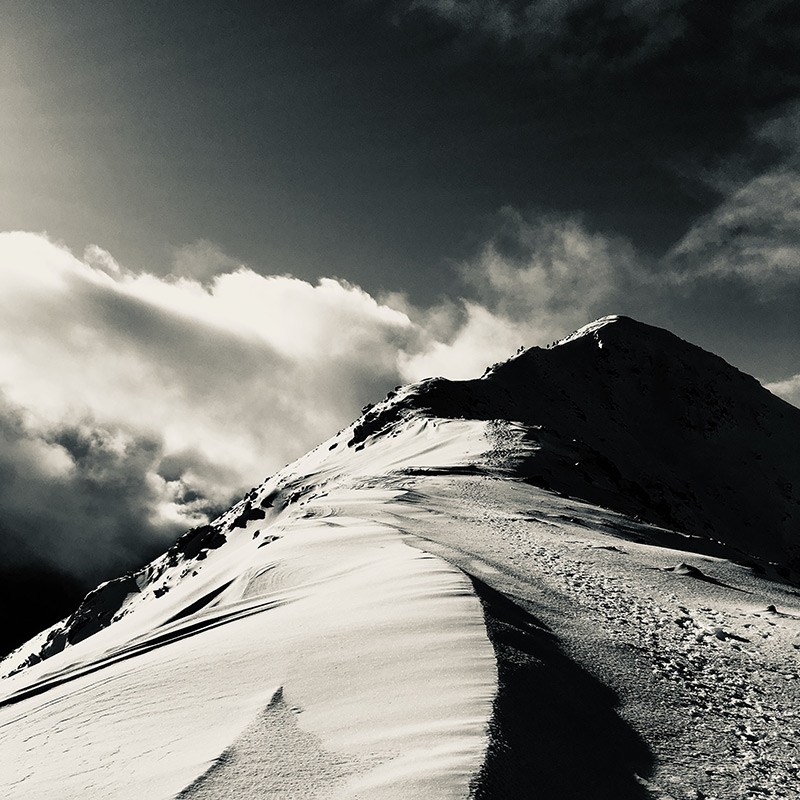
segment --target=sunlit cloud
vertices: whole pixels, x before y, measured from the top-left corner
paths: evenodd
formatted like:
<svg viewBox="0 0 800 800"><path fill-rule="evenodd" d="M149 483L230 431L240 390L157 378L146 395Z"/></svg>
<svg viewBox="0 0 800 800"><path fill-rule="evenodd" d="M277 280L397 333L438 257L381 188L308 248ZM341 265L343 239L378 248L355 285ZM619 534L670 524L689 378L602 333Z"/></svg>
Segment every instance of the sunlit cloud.
<svg viewBox="0 0 800 800"><path fill-rule="evenodd" d="M795 406L800 407L800 373L783 380L766 384L766 388L778 396Z"/></svg>
<svg viewBox="0 0 800 800"><path fill-rule="evenodd" d="M779 168L757 176L731 192L711 214L696 223L668 256L678 278L693 280L700 275L734 276L743 279L763 294L768 295L781 290L787 285L800 283L800 173L791 169Z"/></svg>
<svg viewBox="0 0 800 800"><path fill-rule="evenodd" d="M759 302L800 291L797 179L787 171L766 173L733 190L662 259L647 259L624 239L591 229L577 217L527 214L509 207L498 214L494 234L458 267L463 293L422 307L400 294L376 296L341 280L322 278L313 284L287 275L261 275L205 241L180 250L168 276L131 271L98 245L89 245L80 258L42 233L0 233L0 472L7 477L0 487L1 551L10 564L38 559L88 577L120 570L167 546L180 531L210 518L243 491L351 422L365 402L377 400L395 385L435 375L468 379L522 347L548 344L596 316L624 312L653 322L658 310L678 307L689 292L703 293L734 278ZM769 386L791 402L799 402L797 376Z"/></svg>
<svg viewBox="0 0 800 800"><path fill-rule="evenodd" d="M242 267L208 281L129 273L98 247L89 248L82 259L40 234L5 233L0 235L0 378L8 469L30 475L26 491L0 495L7 555L24 561L33 550L62 565L87 556L90 572L128 562L160 541L163 547L181 530L204 520L239 493L348 423L365 397L383 394L400 380L400 353L422 346L421 333L403 312L387 307L358 288L326 278L314 285L289 277L264 277ZM61 499L61 491L74 498L92 496L97 514L82 513ZM128 476L127 501L136 511L123 512L120 487ZM58 545L77 539L73 560ZM114 516L126 519L124 537ZM45 512L46 523L34 521ZM9 503L16 509L10 522Z"/></svg>

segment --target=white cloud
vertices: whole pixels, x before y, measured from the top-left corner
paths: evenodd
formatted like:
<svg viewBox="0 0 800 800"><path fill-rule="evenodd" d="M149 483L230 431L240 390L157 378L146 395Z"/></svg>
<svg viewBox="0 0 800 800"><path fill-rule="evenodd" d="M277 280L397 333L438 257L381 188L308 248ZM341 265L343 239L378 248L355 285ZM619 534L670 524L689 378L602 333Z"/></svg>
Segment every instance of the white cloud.
<svg viewBox="0 0 800 800"><path fill-rule="evenodd" d="M98 247L88 248L83 260L39 234L2 233L0 241L0 389L15 421L13 460L36 474L30 486L43 492L38 504L52 504L59 487L90 479L99 485L128 473L136 483L143 521L142 538L150 545L159 532L167 539L202 519L203 510L224 502L350 422L366 399L378 397L400 381L400 354L421 348L424 335L403 312L385 306L357 287L324 278L315 285L289 277L261 276L243 267L218 275L205 284L186 278L164 278L128 272ZM76 512L82 526L60 525L86 540L77 550L90 554L108 520L91 521ZM91 443L96 457L89 473L76 467L70 453L82 450L74 441ZM117 466L106 475L99 467L109 459ZM59 525L39 525L37 531L52 529L55 541ZM38 505L31 494L24 495L32 508Z"/></svg>
<svg viewBox="0 0 800 800"><path fill-rule="evenodd" d="M402 379L409 382L435 376L446 376L456 380L478 377L487 366L497 361L507 359L526 338L526 326L497 314L474 302L464 301L465 318L449 341L429 340L427 348L420 352L399 354Z"/></svg>
<svg viewBox="0 0 800 800"><path fill-rule="evenodd" d="M526 218L514 209L506 208L501 212L500 223L494 236L483 248L478 258L463 267L463 275L467 283L475 288L481 298L487 298L493 307L510 318L525 319L550 333L573 323L582 324L586 316L601 308L632 280L642 280L642 262L629 243L622 239L591 232L576 219L550 216Z"/></svg>
<svg viewBox="0 0 800 800"><path fill-rule="evenodd" d="M242 265L228 256L217 244L204 239L200 239L175 249L171 273L177 277L193 279L202 283L206 283L217 275L232 271Z"/></svg>
<svg viewBox="0 0 800 800"><path fill-rule="evenodd" d="M191 447L242 476L279 466L349 418L363 390L390 384L397 376L398 351L413 344L420 336L406 315L384 306L358 288L324 278L315 286L291 277L262 277L245 268L215 277L207 287L188 279L167 280L146 274L113 274L80 260L44 238L29 234L0 234L0 311L4 320L0 334L0 383L10 399L49 424L89 413L96 420L127 424L161 434L170 453Z"/></svg>
<svg viewBox="0 0 800 800"><path fill-rule="evenodd" d="M776 395L790 403L800 408L800 374L795 375L780 381L765 384L766 388Z"/></svg>
<svg viewBox="0 0 800 800"><path fill-rule="evenodd" d="M122 274L122 268L110 253L97 245L91 244L84 249L83 260L86 264L91 266L112 276L117 276Z"/></svg>
<svg viewBox="0 0 800 800"><path fill-rule="evenodd" d="M438 336L429 338L427 347L419 353L404 354L402 359L403 375L410 380L438 374L461 378L477 375L489 364L508 357L519 347L552 341L592 319L618 310L618 304L634 278L643 283L642 264L629 244L623 240L588 231L578 220L558 217L525 217L513 208L504 208L499 216L496 232L473 259L460 266L465 285L479 301L464 301L455 311L447 305L428 312L436 324ZM428 319L422 319L421 324L429 331Z"/></svg>
<svg viewBox="0 0 800 800"><path fill-rule="evenodd" d="M800 283L800 173L788 167L781 167L756 176L730 192L713 212L693 226L667 257L677 282L695 280L700 277L737 278L746 282L764 296L768 297L790 285Z"/></svg>

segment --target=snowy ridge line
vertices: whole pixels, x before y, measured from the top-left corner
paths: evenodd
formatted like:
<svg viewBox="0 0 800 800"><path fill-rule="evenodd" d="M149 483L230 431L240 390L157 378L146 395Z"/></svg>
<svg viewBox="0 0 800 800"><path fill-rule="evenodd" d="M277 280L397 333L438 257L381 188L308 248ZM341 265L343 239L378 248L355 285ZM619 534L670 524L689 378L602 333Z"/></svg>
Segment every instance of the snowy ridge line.
<svg viewBox="0 0 800 800"><path fill-rule="evenodd" d="M559 347L526 351L474 381L429 380L393 393L350 426L255 489L209 527L191 533L139 574L136 592L126 593L130 580L104 586L76 623L92 624L91 634L4 680L8 692L34 692L0 708L0 748L11 756L0 786L12 800L82 800L89 795L136 800L143 794L201 800L302 790L297 796L502 800L535 794L545 797L591 797L598 782L614 781L613 797L644 797L645 785L669 785L652 753L667 753L654 720L676 708L677 757L697 749L682 725L715 706L705 699L718 689L733 721L717 726L727 749L742 740L737 699L751 657L770 667L762 694L780 700L800 677L785 649L798 648L796 597L753 573L774 554L790 566L797 529L798 453L785 439L800 438L800 416L726 363L666 332L610 317ZM755 552L747 569L697 553L717 544ZM708 784L688 779L686 764L677 765L684 797ZM760 769L768 769L771 750L752 748ZM636 724L616 713L623 696ZM619 694L603 685L622 677ZM762 735L754 721L744 738Z"/></svg>
<svg viewBox="0 0 800 800"><path fill-rule="evenodd" d="M630 318L620 315L607 315L583 326L567 336L557 341L555 346L564 345L588 335L595 333L608 325L622 321L631 321Z"/></svg>
<svg viewBox="0 0 800 800"><path fill-rule="evenodd" d="M240 520L247 516L246 526L251 530L253 525L281 533L283 525L308 504L310 499L325 496L319 489L329 483L334 487L344 479L349 483L358 478L401 470L408 463L438 467L441 462L468 467L485 448L487 440L484 423L408 416L403 415L394 422L388 436L404 435L396 442L400 447L375 448L371 439L367 448L346 446L358 424L353 424L271 477L210 524L188 532L166 553L136 572L121 578L108 581L89 593L84 602L123 581L135 581L139 591L130 592L125 602L114 606L114 617L99 630L108 630L108 626L130 621L130 614L144 603L154 610L161 604L150 606L163 590L174 582L188 585L199 580L205 585L209 578L179 577L179 573L195 569L201 574L208 574L209 565L219 554L241 546L245 535ZM72 649L69 637L74 615L53 626L0 660L8 675L50 660L52 655L44 655L54 634L67 634L66 650ZM196 545L184 555L185 541L197 541L197 531L206 532L215 542L213 548L220 548L218 541L229 540L221 549L201 550L198 554ZM406 397L414 387L405 387L397 393L398 400ZM163 623L183 611L178 609L163 619ZM43 661L31 660L28 655L37 656L41 649ZM395 405L392 399L386 399L380 407ZM42 642L37 650L28 649L34 642ZM250 517L253 511L263 511L263 516ZM395 493L391 490L385 493L387 499Z"/></svg>
<svg viewBox="0 0 800 800"><path fill-rule="evenodd" d="M0 778L6 797L27 800L31 792L42 798L81 800L87 796L140 797L140 786L159 797L212 797L216 784L245 779L232 766L254 747L270 771L258 780L273 786L318 785L314 774L342 781L342 797L464 797L485 756L487 726L496 689L495 660L478 599L464 573L437 557L407 544L401 527L383 522L404 491L397 483L404 467L462 466L474 461L488 444L483 422L412 420L401 421L391 449L370 438L360 450L347 446L351 430L337 436L338 446L320 448L276 475L215 524L214 546L199 563L191 537L182 545L187 553L162 558L145 570L140 592L129 595L108 627L2 682L11 693L0 707L0 747L13 755L13 770ZM283 688L280 709L264 696L265 686ZM275 761L283 740L304 751ZM247 517L266 497L273 506L263 518ZM131 777L126 790L115 779L122 768ZM240 787L240 796L254 796L254 784ZM313 771L304 772L312 752ZM158 750L158 764L146 754ZM335 764L350 765L341 775ZM105 746L112 739L114 757Z"/></svg>

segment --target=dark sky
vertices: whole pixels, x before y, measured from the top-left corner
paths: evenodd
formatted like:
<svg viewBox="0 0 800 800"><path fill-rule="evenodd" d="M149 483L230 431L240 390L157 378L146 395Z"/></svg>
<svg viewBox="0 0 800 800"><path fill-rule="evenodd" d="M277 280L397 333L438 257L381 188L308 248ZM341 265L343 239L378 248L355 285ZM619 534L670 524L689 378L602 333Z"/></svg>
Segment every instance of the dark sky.
<svg viewBox="0 0 800 800"><path fill-rule="evenodd" d="M57 601L141 563L191 525L205 521L245 489L342 427L394 385L433 374L467 378L523 345L544 344L601 315L620 312L671 329L755 375L793 403L800 401L800 4L784 0L715 3L683 0L436 0L266 3L0 0L0 566L10 575L39 575Z"/></svg>
<svg viewBox="0 0 800 800"><path fill-rule="evenodd" d="M312 279L321 274L347 278L368 290L405 290L422 302L455 289L449 261L466 256L486 232L500 206L582 215L589 227L624 235L647 254L662 255L721 195L704 173L718 171L756 172L778 155L749 141L753 128L798 92L797 5L789 2L732 2L723 6L702 2L595 2L529 3L563 9L549 18L551 31L527 30L518 16L508 39L486 30L469 14L457 19L425 3L347 2L82 2L36 3L4 3L5 91L13 95L3 106L8 149L0 208L3 227L47 231L71 245L99 244L132 269L167 270L171 248L202 238L261 270ZM485 3L487 20L498 6L525 11L525 3Z"/></svg>

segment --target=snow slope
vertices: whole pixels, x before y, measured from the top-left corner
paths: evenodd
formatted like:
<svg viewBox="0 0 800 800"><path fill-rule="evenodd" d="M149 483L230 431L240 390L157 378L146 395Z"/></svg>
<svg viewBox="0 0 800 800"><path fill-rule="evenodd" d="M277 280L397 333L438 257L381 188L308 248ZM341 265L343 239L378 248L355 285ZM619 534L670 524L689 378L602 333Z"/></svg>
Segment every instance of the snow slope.
<svg viewBox="0 0 800 800"><path fill-rule="evenodd" d="M368 476L402 465L422 465L464 461L481 437L481 423L414 421L401 445L390 452L375 447L351 457L342 435L273 478L207 529L186 538L140 573L96 589L73 618L32 644L45 659L27 657L30 645L6 659L0 725L3 797L138 797L217 797L219 781L249 797L262 796L265 774L275 789L297 796L388 797L461 797L482 762L496 679L495 658L484 627L480 605L466 576L440 559L407 545L397 528L375 520L403 492L374 485ZM226 765L248 748L261 750L288 737L296 739L292 752L276 753L254 772L237 769L233 780L221 777ZM343 461L351 464L346 477L336 467ZM83 632L107 624L84 639Z"/></svg>
<svg viewBox="0 0 800 800"><path fill-rule="evenodd" d="M665 331L624 317L605 317L584 327L550 349L533 348L488 370L481 379L467 381L429 380L369 422L372 430L410 409L432 416L515 421L522 439L515 462L505 464L515 475L543 488L576 497L703 538L709 546L766 567L773 564L784 577L800 578L800 462L800 410L768 392L755 380L719 358Z"/></svg>
<svg viewBox="0 0 800 800"><path fill-rule="evenodd" d="M348 428L266 481L211 525L188 532L166 554L137 572L98 587L72 616L30 641L0 663L0 796L12 798L170 797L503 798L790 797L797 778L800 693L800 602L788 579L797 566L800 413L716 357L662 331L622 318L603 318L551 348L529 350L472 381L430 380L392 393Z"/></svg>

